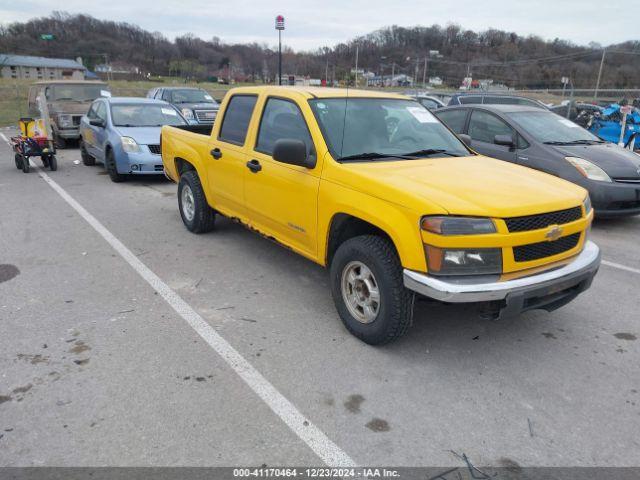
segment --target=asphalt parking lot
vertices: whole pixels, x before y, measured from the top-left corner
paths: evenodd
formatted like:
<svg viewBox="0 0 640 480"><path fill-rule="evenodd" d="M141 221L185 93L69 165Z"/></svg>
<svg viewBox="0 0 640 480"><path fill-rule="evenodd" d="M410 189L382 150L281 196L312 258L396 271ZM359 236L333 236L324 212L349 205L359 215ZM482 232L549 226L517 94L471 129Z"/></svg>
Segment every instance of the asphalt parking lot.
<svg viewBox="0 0 640 480"><path fill-rule="evenodd" d="M344 329L332 304L326 272L321 268L223 218L212 234L192 235L183 226L177 209L176 186L162 178L142 178L114 185L102 168L73 164L81 157L76 147L59 152L59 171L44 173L60 188L54 189L35 169L26 175L15 169L11 148L0 141L0 269L0 464L4 466L185 465L318 465L353 461L357 465L434 466L460 465L462 453L477 465L568 466L635 466L640 464L640 288L640 218L595 222L591 238L602 247L604 263L591 289L569 305L553 313L529 312L517 319L494 321L480 319L473 309L418 301L413 329L396 344L375 348L361 343ZM181 315L166 299L173 291L186 303ZM111 235L125 248L117 248L104 237ZM207 323L198 333L198 317ZM101 235L91 218L105 228Z"/></svg>

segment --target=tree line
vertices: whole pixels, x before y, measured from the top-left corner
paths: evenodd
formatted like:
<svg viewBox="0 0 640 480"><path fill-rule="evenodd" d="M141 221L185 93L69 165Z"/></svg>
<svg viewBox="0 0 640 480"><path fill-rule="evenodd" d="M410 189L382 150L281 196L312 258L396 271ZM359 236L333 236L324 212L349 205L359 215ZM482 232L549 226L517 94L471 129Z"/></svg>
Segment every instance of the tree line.
<svg viewBox="0 0 640 480"><path fill-rule="evenodd" d="M590 88L595 85L602 54L602 46L594 43L582 47L558 38L548 41L536 36L521 36L516 33L494 29L476 32L451 24L443 27L438 25L410 27L390 26L333 46L324 46L314 51L295 51L285 47L283 53L283 74L308 76L313 78L343 81L352 80L357 48L359 68L377 74L403 73L422 81L423 77L439 76L448 86L457 87L465 76L488 78L515 88L559 88L562 77L569 77L576 88ZM88 15L55 12L49 16L0 27L0 52L7 53L72 58L81 57L89 70L102 63L118 63L137 67L143 72L153 75L170 75L192 80L204 80L213 76L232 77L240 80L272 82L277 72L277 49L265 44L228 44L216 37L206 40L187 33L171 41L159 32L149 32L129 23L100 20ZM608 46L600 88L640 88L640 41L630 41ZM53 40L42 40L42 33L53 34Z"/></svg>

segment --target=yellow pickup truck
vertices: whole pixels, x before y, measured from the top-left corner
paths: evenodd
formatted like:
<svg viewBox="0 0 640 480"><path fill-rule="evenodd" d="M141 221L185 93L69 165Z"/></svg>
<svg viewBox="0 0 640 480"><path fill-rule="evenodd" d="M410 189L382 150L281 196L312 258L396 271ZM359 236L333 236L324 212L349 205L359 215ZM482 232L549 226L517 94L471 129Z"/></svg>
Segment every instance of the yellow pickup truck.
<svg viewBox="0 0 640 480"><path fill-rule="evenodd" d="M234 88L227 93L214 126L162 127L161 148L165 174L178 184L179 211L187 229L197 234L213 230L216 214L230 217L329 269L332 294L339 315L350 332L368 344L383 344L402 336L412 324L415 294L450 303L477 302L486 316L515 315L530 309L553 310L567 303L589 287L600 263L600 250L588 238L593 213L586 190L573 184L531 169L478 155L419 103L404 96L389 93L323 88L264 87Z"/></svg>

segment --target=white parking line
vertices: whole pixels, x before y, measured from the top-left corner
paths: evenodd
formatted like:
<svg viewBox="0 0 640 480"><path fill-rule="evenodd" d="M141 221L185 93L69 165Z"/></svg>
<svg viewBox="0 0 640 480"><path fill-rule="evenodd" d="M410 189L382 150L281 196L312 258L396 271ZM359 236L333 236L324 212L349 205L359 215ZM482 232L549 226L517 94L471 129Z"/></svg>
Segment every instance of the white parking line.
<svg viewBox="0 0 640 480"><path fill-rule="evenodd" d="M600 262L604 265L615 268L634 273L639 274L640 274L640 269L637 269L613 262L607 261L608 260L603 260Z"/></svg>
<svg viewBox="0 0 640 480"><path fill-rule="evenodd" d="M355 462L306 417L285 397L189 305L140 260L104 226L61 187L39 168L38 173L42 179L68 203L113 249L117 251L130 266L205 340L292 431L310 447L321 459L326 464L333 467L341 466L345 467L356 466Z"/></svg>
<svg viewBox="0 0 640 480"><path fill-rule="evenodd" d="M10 145L10 143L8 139L4 134L0 132L0 137L2 137L2 138L6 143Z"/></svg>

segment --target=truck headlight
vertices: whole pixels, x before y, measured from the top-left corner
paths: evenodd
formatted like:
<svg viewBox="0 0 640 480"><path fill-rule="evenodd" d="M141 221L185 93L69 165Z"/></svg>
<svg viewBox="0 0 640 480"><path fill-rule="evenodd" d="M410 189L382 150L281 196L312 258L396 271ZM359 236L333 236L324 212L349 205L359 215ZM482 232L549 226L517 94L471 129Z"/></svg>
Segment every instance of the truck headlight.
<svg viewBox="0 0 640 480"><path fill-rule="evenodd" d="M425 244L425 249L427 260L428 273L435 275L468 275L491 274L498 274L502 273L502 252L500 248L455 249L444 249Z"/></svg>
<svg viewBox="0 0 640 480"><path fill-rule="evenodd" d="M134 139L130 137L122 137L121 139L123 150L128 153L135 153L140 151L140 147Z"/></svg>
<svg viewBox="0 0 640 480"><path fill-rule="evenodd" d="M585 210L585 216L588 216L592 209L592 207L589 195L587 195L583 202L584 212Z"/></svg>
<svg viewBox="0 0 640 480"><path fill-rule="evenodd" d="M194 117L193 110L186 108L181 109L181 111L184 118L188 120L192 120Z"/></svg>
<svg viewBox="0 0 640 480"><path fill-rule="evenodd" d="M59 128L69 128L73 126L72 117L71 115L58 115L57 119L58 123Z"/></svg>
<svg viewBox="0 0 640 480"><path fill-rule="evenodd" d="M612 182L611 178L610 178L606 172L599 167L593 163L589 161L579 157L564 157L570 163L584 176L589 179L594 180L608 182Z"/></svg>
<svg viewBox="0 0 640 480"><path fill-rule="evenodd" d="M464 235L485 234L496 233L496 227L492 220L488 218L460 217L445 216L426 216L421 219L421 228L426 231L442 235Z"/></svg>

